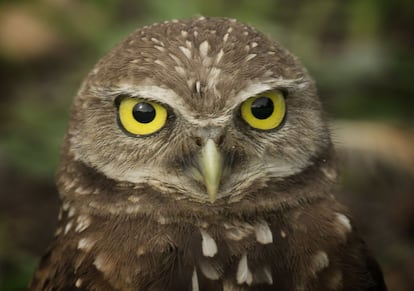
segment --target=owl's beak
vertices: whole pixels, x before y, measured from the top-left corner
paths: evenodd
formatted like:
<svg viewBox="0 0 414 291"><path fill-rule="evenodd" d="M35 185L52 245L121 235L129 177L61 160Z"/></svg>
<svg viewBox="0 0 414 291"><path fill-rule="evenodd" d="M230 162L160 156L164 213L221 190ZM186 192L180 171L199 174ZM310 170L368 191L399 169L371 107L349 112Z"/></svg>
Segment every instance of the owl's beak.
<svg viewBox="0 0 414 291"><path fill-rule="evenodd" d="M216 200L222 174L223 165L222 156L216 144L212 139L208 139L201 151L201 154L199 158L199 164L204 183L211 202L212 203Z"/></svg>

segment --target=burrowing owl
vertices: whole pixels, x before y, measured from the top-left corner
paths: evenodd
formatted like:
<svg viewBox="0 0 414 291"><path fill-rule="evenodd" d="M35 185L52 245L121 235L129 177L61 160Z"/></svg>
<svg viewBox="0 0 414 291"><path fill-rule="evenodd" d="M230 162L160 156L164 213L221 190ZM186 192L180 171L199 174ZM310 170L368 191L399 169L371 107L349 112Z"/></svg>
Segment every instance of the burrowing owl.
<svg viewBox="0 0 414 291"><path fill-rule="evenodd" d="M55 239L40 265L31 284L31 290L232 290L385 290L381 271L356 232L348 211L332 196L336 175L331 141L314 82L297 59L279 45L251 27L231 19L203 18L157 23L136 31L101 60L87 77L74 101L70 124L64 143L58 181L62 207Z"/></svg>

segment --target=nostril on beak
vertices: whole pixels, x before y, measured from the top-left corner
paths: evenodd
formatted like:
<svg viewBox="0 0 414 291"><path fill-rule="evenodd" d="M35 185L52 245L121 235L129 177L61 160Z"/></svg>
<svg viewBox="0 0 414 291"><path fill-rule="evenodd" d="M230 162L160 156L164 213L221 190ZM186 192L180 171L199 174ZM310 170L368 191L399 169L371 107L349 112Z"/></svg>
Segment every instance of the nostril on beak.
<svg viewBox="0 0 414 291"><path fill-rule="evenodd" d="M215 127L204 127L206 128L201 128L197 129L193 137L194 137L195 144L200 147L205 145L208 139L209 140L210 139L214 141L216 145L220 145L223 143L225 135L224 132L223 128Z"/></svg>
<svg viewBox="0 0 414 291"><path fill-rule="evenodd" d="M194 138L195 142L197 146L201 147L203 144L202 138L197 136L195 137Z"/></svg>
<svg viewBox="0 0 414 291"><path fill-rule="evenodd" d="M223 143L225 135L224 134L220 134L215 140L215 141L217 145L221 145Z"/></svg>

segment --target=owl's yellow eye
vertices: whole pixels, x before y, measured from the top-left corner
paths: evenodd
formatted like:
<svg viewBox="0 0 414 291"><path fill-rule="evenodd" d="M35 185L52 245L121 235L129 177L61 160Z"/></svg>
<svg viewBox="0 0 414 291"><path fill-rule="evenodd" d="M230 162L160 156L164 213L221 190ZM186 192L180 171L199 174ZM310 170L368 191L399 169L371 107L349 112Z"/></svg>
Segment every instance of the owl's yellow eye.
<svg viewBox="0 0 414 291"><path fill-rule="evenodd" d="M149 135L158 131L165 125L167 117L167 111L165 107L157 103L137 98L126 97L121 100L119 107L119 121L126 131L132 134L137 135Z"/></svg>
<svg viewBox="0 0 414 291"><path fill-rule="evenodd" d="M250 98L245 101L241 106L241 115L245 122L252 127L257 129L264 130L268 130L273 129L279 126L282 122L284 118L286 111L285 99L283 93L280 91L269 91Z"/></svg>

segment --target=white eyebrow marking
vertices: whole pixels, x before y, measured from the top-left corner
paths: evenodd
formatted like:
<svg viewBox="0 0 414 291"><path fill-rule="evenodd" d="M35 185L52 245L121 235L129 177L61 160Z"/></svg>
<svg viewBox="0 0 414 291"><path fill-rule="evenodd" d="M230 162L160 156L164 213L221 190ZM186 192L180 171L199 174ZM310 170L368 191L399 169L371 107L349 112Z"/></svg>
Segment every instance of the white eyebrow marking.
<svg viewBox="0 0 414 291"><path fill-rule="evenodd" d="M92 93L102 96L116 96L124 94L128 95L132 97L137 97L146 99L157 102L166 104L178 112L189 122L198 126L205 126L211 124L218 125L222 125L228 122L233 117L230 110L225 113L219 111L216 116L208 116L204 118L200 118L186 102L171 89L153 85L152 85L150 80L146 85L138 85L123 83L119 84L116 88L111 90L108 94L108 88L95 87L91 87Z"/></svg>
<svg viewBox="0 0 414 291"><path fill-rule="evenodd" d="M268 91L275 88L281 87L289 89L289 88L297 90L303 90L307 88L311 83L303 78L293 79L273 78L269 78L259 83L252 81L242 90L234 97L227 100L227 105L233 105L233 109L234 108L244 101L251 97L263 92Z"/></svg>

